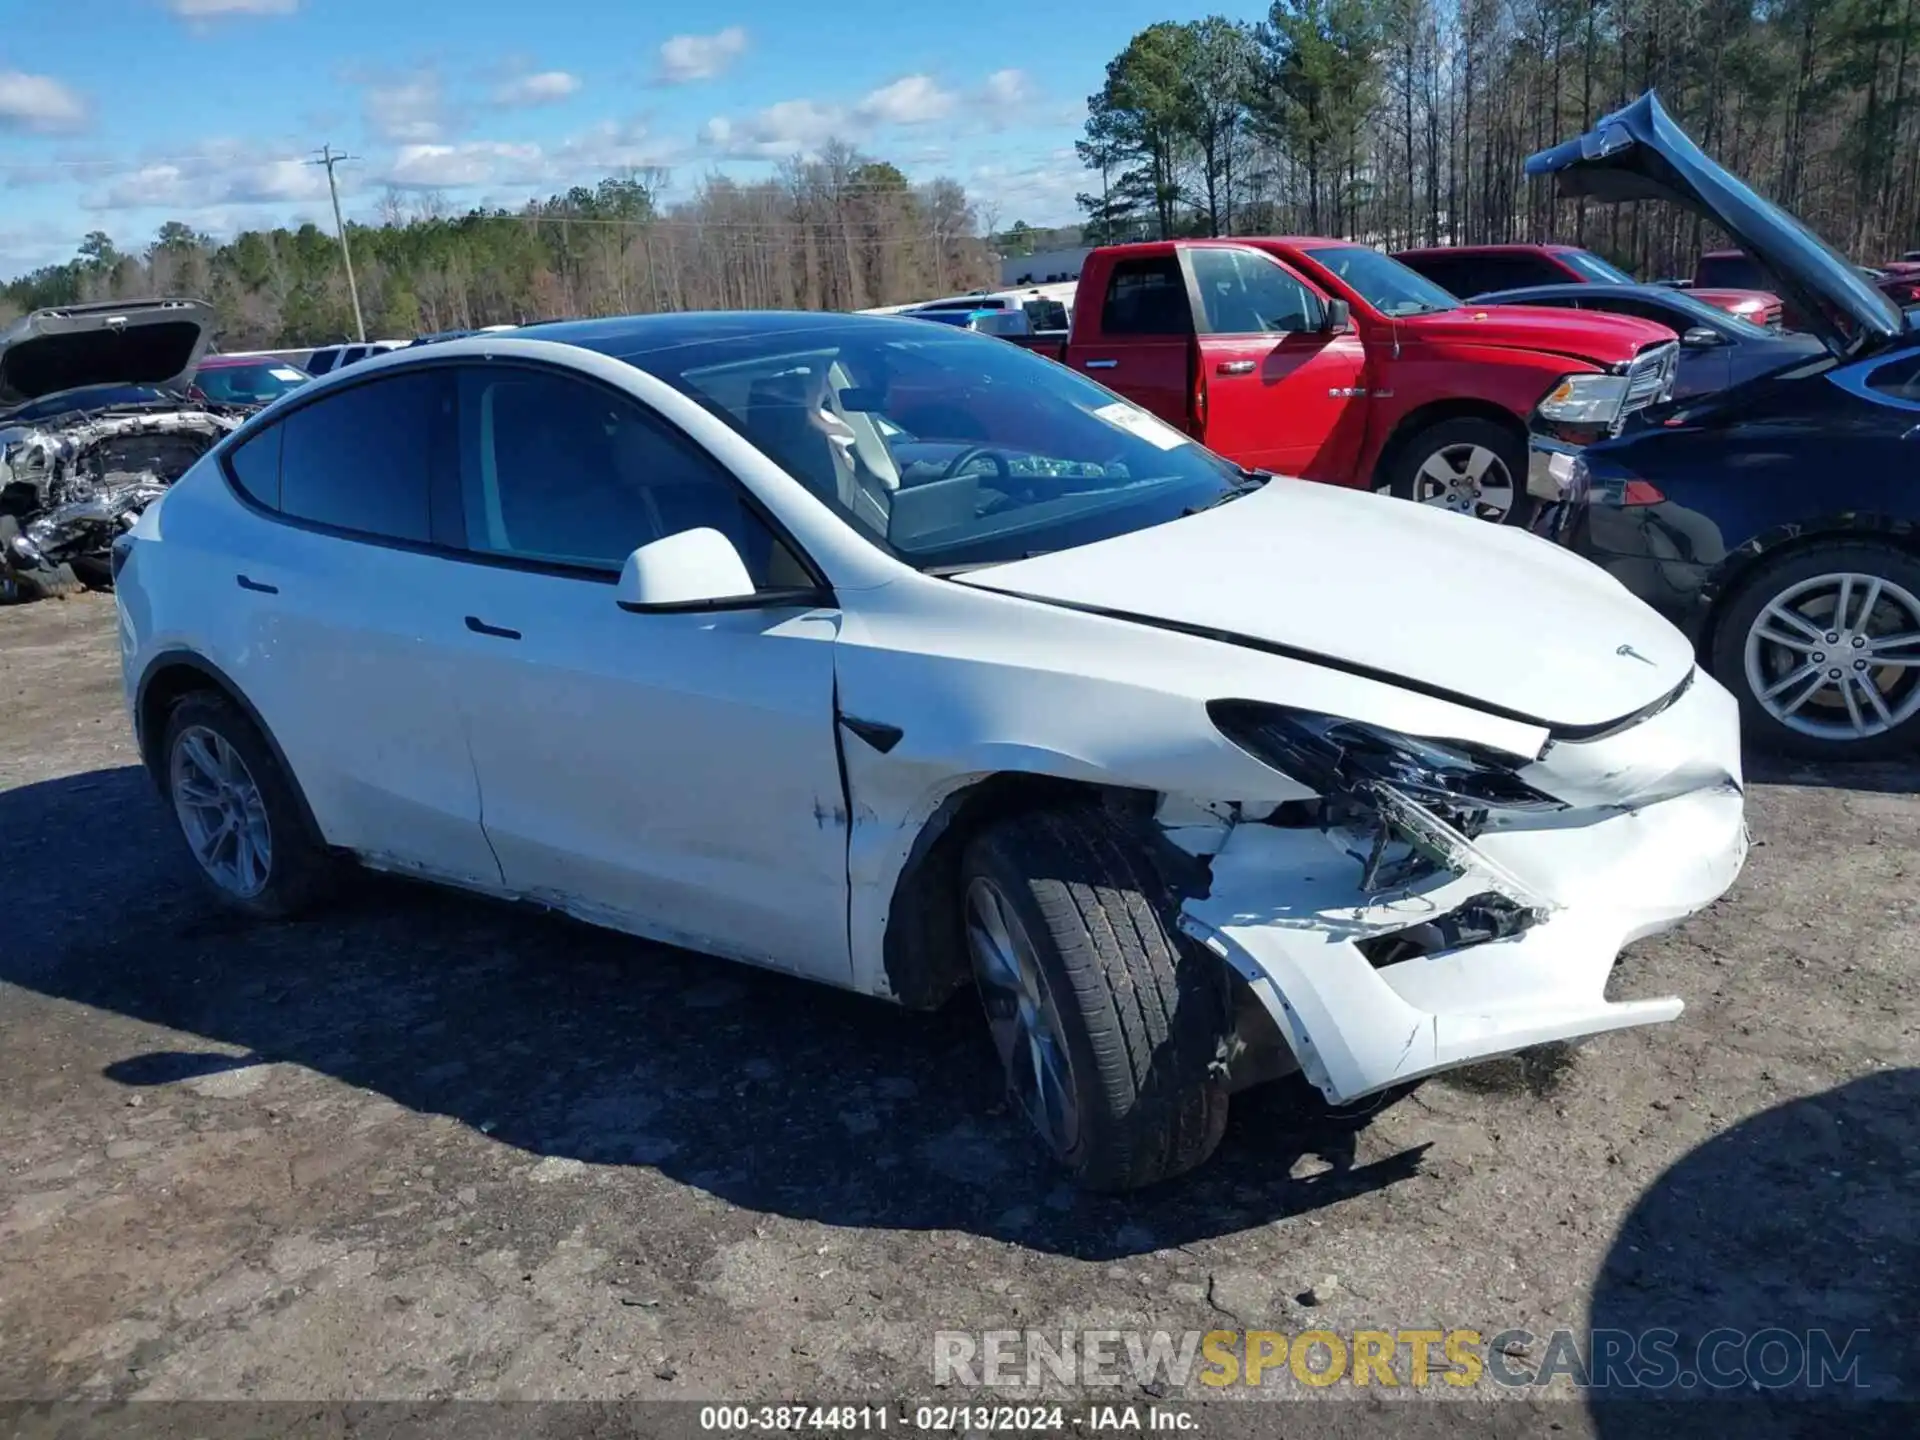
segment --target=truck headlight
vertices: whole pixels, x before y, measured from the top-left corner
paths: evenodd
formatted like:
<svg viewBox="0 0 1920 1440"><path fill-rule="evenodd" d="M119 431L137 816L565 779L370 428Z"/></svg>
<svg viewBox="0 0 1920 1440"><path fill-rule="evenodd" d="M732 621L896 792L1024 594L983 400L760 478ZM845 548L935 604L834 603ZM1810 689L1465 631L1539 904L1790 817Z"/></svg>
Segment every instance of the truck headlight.
<svg viewBox="0 0 1920 1440"><path fill-rule="evenodd" d="M1536 811L1565 809L1567 804L1532 787L1515 773L1530 760L1469 742L1416 737L1352 719L1252 701L1227 700L1208 703L1209 718L1227 738L1266 764L1331 798L1359 799L1381 785L1420 803L1451 811L1512 810Z"/></svg>
<svg viewBox="0 0 1920 1440"><path fill-rule="evenodd" d="M1565 376L1544 396L1536 410L1540 417L1556 424L1609 429L1618 421L1624 410L1629 384L1627 376L1584 373Z"/></svg>

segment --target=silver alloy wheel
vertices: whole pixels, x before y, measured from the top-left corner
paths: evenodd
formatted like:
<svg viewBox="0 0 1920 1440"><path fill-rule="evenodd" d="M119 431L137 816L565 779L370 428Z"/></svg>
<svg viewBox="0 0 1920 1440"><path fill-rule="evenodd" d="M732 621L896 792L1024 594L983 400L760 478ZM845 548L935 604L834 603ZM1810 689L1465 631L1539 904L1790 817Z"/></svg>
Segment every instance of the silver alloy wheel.
<svg viewBox="0 0 1920 1440"><path fill-rule="evenodd" d="M184 728L175 739L169 765L170 788L177 818L194 857L218 887L237 898L252 898L265 889L272 861L272 835L260 789L238 752L225 738L205 725Z"/></svg>
<svg viewBox="0 0 1920 1440"><path fill-rule="evenodd" d="M1069 1050L1032 941L1013 906L991 880L978 876L970 882L966 897L966 927L974 974L1011 1093L1048 1146L1061 1158L1069 1154L1078 1138L1079 1119Z"/></svg>
<svg viewBox="0 0 1920 1440"><path fill-rule="evenodd" d="M1856 573L1834 573L1800 581L1777 594L1761 611L1746 636L1744 666L1750 691L1769 715L1796 732L1815 738L1842 741L1859 740L1886 733L1920 711L1920 598L1885 577Z"/></svg>
<svg viewBox="0 0 1920 1440"><path fill-rule="evenodd" d="M1491 448L1468 441L1442 447L1431 455L1414 475L1414 498L1421 503L1497 522L1506 520L1517 502L1515 479L1505 462Z"/></svg>

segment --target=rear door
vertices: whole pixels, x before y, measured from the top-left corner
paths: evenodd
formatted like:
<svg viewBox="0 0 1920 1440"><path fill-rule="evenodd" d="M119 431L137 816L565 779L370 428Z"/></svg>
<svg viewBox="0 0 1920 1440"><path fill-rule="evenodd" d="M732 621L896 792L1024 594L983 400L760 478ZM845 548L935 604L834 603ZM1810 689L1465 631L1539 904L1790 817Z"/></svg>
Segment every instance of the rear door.
<svg viewBox="0 0 1920 1440"><path fill-rule="evenodd" d="M1367 401L1365 349L1350 322L1337 331L1328 328L1327 297L1275 258L1247 246L1184 247L1180 254L1199 305L1199 354L1207 446L1243 465L1335 483L1348 478L1363 435Z"/></svg>
<svg viewBox="0 0 1920 1440"><path fill-rule="evenodd" d="M1190 429L1191 364L1195 323L1186 278L1172 244L1147 248L1133 248L1110 264L1102 293L1077 315L1065 362L1184 431Z"/></svg>

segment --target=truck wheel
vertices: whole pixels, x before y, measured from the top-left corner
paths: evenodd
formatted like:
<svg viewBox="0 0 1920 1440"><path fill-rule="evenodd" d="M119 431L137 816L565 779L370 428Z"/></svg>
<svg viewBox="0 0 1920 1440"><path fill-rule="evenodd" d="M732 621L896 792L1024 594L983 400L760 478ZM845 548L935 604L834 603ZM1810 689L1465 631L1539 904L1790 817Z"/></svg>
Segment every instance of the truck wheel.
<svg viewBox="0 0 1920 1440"><path fill-rule="evenodd" d="M1819 544L1762 564L1731 596L1711 640L1711 669L1738 699L1747 736L1772 748L1812 759L1863 760L1892 756L1920 743L1920 559L1891 545L1867 539Z"/></svg>
<svg viewBox="0 0 1920 1440"><path fill-rule="evenodd" d="M1187 949L1174 924L1175 901L1139 844L1105 813L1091 807L1031 813L984 831L967 849L962 869L963 911L974 974L1007 1078L1009 1093L1054 1156L1087 1188L1116 1191L1139 1188L1195 1168L1213 1153L1226 1126L1228 1094L1220 1058L1232 1013L1226 979L1213 957Z"/></svg>
<svg viewBox="0 0 1920 1440"><path fill-rule="evenodd" d="M1526 489L1528 451L1523 435L1485 418L1466 416L1443 421L1417 432L1399 447L1390 472L1389 489L1398 497L1503 524L1524 523L1532 508Z"/></svg>

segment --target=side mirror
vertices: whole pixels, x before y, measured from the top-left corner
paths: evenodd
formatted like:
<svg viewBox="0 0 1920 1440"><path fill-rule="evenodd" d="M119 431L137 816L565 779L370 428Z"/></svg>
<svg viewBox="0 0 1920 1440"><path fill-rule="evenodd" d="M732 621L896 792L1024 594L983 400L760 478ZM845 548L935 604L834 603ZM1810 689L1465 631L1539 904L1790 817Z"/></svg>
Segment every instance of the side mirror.
<svg viewBox="0 0 1920 1440"><path fill-rule="evenodd" d="M1680 337L1682 346L1688 349L1707 349L1717 347L1727 343L1724 336L1715 329L1705 326L1696 326L1686 330Z"/></svg>
<svg viewBox="0 0 1920 1440"><path fill-rule="evenodd" d="M1344 333L1351 327L1350 303L1341 299L1331 299L1326 302L1325 309L1320 328L1323 333L1333 334Z"/></svg>
<svg viewBox="0 0 1920 1440"><path fill-rule="evenodd" d="M757 589L738 550L724 534L712 528L696 528L659 539L637 548L627 557L616 590L616 601L624 611L649 612L715 608L729 602L752 601Z"/></svg>

